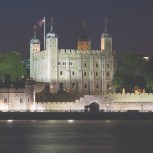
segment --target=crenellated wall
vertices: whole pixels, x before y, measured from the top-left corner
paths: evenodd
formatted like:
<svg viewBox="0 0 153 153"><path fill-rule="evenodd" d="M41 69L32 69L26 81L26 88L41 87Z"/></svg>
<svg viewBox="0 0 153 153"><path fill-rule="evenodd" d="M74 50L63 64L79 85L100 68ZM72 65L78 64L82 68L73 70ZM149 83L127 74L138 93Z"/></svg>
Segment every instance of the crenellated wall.
<svg viewBox="0 0 153 153"><path fill-rule="evenodd" d="M144 112L153 111L153 93L142 93L138 94L130 93L123 94L119 93L106 94L88 95L84 95L77 96L75 100L67 101L63 98L63 101L57 101L55 97L51 101L45 102L39 102L35 101L35 93L40 91L40 88L42 91L45 87L44 84L38 83L37 84L37 85L26 84L24 89L20 89L12 88L6 89L8 88L1 88L0 91L0 111L79 111L79 112L85 110L85 106L91 106L91 104L95 103L99 106L99 110L101 111L110 112L108 111L115 112L124 112L130 110L137 110L141 112ZM59 98L60 95L55 95Z"/></svg>

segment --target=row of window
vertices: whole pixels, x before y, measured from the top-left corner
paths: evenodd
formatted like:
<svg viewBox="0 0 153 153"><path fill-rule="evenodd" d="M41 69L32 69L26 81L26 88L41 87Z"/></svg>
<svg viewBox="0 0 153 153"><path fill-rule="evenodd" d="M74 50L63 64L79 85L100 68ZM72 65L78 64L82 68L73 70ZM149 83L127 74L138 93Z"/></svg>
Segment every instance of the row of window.
<svg viewBox="0 0 153 153"><path fill-rule="evenodd" d="M107 71L106 76L109 77L110 75L109 71L108 73ZM100 76L98 74L100 73L96 72L95 75L96 76ZM87 76L87 72L84 72L84 76ZM63 73L64 72L60 71L60 75L63 75ZM75 72L73 70L72 75L75 75Z"/></svg>
<svg viewBox="0 0 153 153"><path fill-rule="evenodd" d="M58 62L58 65L66 65L66 62L60 63L62 62ZM84 67L87 67L87 63L84 63ZM69 65L73 65L73 63L71 62L69 62ZM95 66L98 67L99 67L98 63L97 62ZM107 65L108 69L110 66L109 62ZM104 68L104 65L103 66Z"/></svg>
<svg viewBox="0 0 153 153"><path fill-rule="evenodd" d="M7 103L8 102L8 98L4 98L4 103ZM23 98L20 98L20 103L23 103ZM30 98L28 98L28 103L30 100Z"/></svg>

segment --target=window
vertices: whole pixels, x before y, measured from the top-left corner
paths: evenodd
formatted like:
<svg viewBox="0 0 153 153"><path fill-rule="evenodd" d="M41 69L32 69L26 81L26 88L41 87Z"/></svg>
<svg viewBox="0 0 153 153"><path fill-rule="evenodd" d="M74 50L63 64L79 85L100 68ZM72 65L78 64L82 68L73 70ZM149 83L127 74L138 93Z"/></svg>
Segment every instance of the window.
<svg viewBox="0 0 153 153"><path fill-rule="evenodd" d="M75 86L75 83L72 83L72 88L76 87Z"/></svg>
<svg viewBox="0 0 153 153"><path fill-rule="evenodd" d="M7 98L4 98L4 103L7 103Z"/></svg>
<svg viewBox="0 0 153 153"><path fill-rule="evenodd" d="M63 65L66 65L66 62L63 62Z"/></svg>
<svg viewBox="0 0 153 153"><path fill-rule="evenodd" d="M84 63L84 67L86 67L86 63Z"/></svg>
<svg viewBox="0 0 153 153"><path fill-rule="evenodd" d="M96 72L96 76L98 76L98 72Z"/></svg>
<svg viewBox="0 0 153 153"><path fill-rule="evenodd" d="M87 84L86 85L85 83L84 88L87 88Z"/></svg>
<svg viewBox="0 0 153 153"><path fill-rule="evenodd" d="M62 71L60 71L60 75L62 75Z"/></svg>
<svg viewBox="0 0 153 153"><path fill-rule="evenodd" d="M28 103L30 100L30 98L28 98Z"/></svg>
<svg viewBox="0 0 153 153"><path fill-rule="evenodd" d="M20 98L20 103L23 103L23 98Z"/></svg>
<svg viewBox="0 0 153 153"><path fill-rule="evenodd" d="M99 85L97 83L96 88L99 88Z"/></svg>
<svg viewBox="0 0 153 153"><path fill-rule="evenodd" d="M107 76L109 76L109 72L107 72Z"/></svg>
<svg viewBox="0 0 153 153"><path fill-rule="evenodd" d="M84 76L86 76L86 72L84 72Z"/></svg>
<svg viewBox="0 0 153 153"><path fill-rule="evenodd" d="M75 74L73 70L72 75L74 75Z"/></svg>
<svg viewBox="0 0 153 153"><path fill-rule="evenodd" d="M96 67L98 67L98 63L96 63Z"/></svg>
<svg viewBox="0 0 153 153"><path fill-rule="evenodd" d="M108 83L107 88L108 89L110 89L110 85Z"/></svg>
<svg viewBox="0 0 153 153"><path fill-rule="evenodd" d="M60 61L59 63L58 61L58 65L61 65Z"/></svg>
<svg viewBox="0 0 153 153"><path fill-rule="evenodd" d="M107 67L109 67L109 64L107 64Z"/></svg>

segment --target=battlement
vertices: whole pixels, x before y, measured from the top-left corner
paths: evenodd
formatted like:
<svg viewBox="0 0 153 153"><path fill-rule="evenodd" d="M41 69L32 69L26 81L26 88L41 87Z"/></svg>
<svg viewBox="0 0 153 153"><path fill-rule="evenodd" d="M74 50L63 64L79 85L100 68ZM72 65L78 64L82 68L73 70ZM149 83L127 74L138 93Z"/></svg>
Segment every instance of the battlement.
<svg viewBox="0 0 153 153"><path fill-rule="evenodd" d="M88 54L86 55L91 54L101 54L101 51L99 50L85 50L71 49L59 49L58 52L62 54L80 54L85 55Z"/></svg>

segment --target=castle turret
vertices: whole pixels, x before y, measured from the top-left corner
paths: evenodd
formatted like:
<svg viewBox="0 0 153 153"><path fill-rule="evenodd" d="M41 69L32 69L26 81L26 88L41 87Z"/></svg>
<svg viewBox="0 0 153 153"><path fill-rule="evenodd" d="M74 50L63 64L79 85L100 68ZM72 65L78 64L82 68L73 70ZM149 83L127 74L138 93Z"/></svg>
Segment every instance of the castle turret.
<svg viewBox="0 0 153 153"><path fill-rule="evenodd" d="M91 42L87 35L86 36L85 28L86 30L86 25L87 24L83 23L83 34L79 39L77 45L77 49L82 50L91 50Z"/></svg>
<svg viewBox="0 0 153 153"><path fill-rule="evenodd" d="M105 23L104 21L105 29L101 37L101 52L110 53L112 52L112 37L109 35L108 30L108 20L109 19L105 18Z"/></svg>
<svg viewBox="0 0 153 153"><path fill-rule="evenodd" d="M50 92L53 93L57 93L58 89L57 90L58 74L58 62L57 58L58 50L58 36L54 33L53 28L53 20L51 17L51 29L49 33L47 34L46 39L46 48L48 56L48 58L49 72L48 76L50 84Z"/></svg>
<svg viewBox="0 0 153 153"><path fill-rule="evenodd" d="M40 45L41 43L39 39L37 38L37 34L36 33L37 29L36 24L33 29L34 31L34 35L30 42L30 78L34 79L35 80L36 79L34 74L36 74L35 71L35 65L34 67L35 63L34 65L33 53L34 54L38 52L40 52Z"/></svg>

